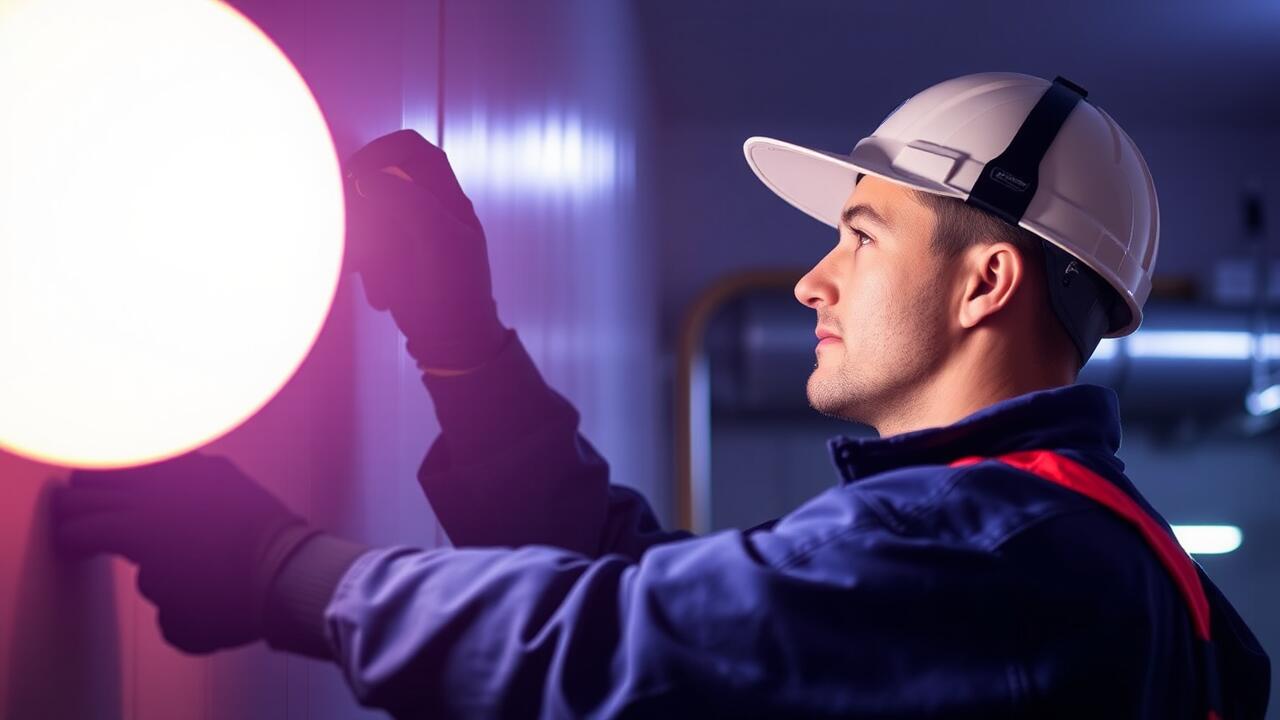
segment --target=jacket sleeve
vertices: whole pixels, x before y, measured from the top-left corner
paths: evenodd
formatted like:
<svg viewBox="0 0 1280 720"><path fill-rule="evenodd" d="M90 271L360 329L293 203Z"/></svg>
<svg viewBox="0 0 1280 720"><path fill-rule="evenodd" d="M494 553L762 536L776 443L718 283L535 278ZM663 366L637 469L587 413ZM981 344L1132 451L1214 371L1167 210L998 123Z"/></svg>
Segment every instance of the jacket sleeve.
<svg viewBox="0 0 1280 720"><path fill-rule="evenodd" d="M650 717L939 716L992 717L1010 713L1010 641L991 625L1010 611L1002 606L997 557L963 548L941 548L892 533L858 515L837 523L848 505L815 501L770 531L726 531L651 548L637 561L613 553L594 558L552 547L437 549L386 548L362 554L341 579L325 611L325 637L360 702L402 717Z"/></svg>
<svg viewBox="0 0 1280 720"><path fill-rule="evenodd" d="M608 463L579 431L579 414L570 402L546 383L529 356L513 328L499 353L482 367L464 375L450 376L423 375L442 429L421 464L417 478L454 546L518 546L528 544L552 545L592 557L611 552L635 557L654 544L691 537L687 531L663 531L646 499L634 489L610 484Z"/></svg>

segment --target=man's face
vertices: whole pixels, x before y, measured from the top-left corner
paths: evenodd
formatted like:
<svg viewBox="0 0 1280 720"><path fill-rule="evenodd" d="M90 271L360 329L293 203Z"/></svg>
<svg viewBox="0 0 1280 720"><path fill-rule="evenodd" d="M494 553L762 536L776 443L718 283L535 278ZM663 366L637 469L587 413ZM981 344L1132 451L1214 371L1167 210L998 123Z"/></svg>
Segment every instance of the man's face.
<svg viewBox="0 0 1280 720"><path fill-rule="evenodd" d="M936 220L932 211L915 200L906 188L872 176L864 176L845 202L837 245L795 285L795 295L801 303L816 310L818 332L839 336L821 342L816 348L816 364L806 386L809 405L824 414L877 427L902 413L914 411L921 388L940 366L947 353L950 294L941 260L930 246Z"/></svg>

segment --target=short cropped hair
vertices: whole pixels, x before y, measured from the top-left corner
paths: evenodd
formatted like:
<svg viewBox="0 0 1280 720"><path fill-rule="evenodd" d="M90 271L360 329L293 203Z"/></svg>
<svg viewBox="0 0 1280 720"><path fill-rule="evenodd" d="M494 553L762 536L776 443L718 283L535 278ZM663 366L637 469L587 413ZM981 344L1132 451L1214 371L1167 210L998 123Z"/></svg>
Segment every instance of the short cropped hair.
<svg viewBox="0 0 1280 720"><path fill-rule="evenodd" d="M1042 268L1044 263L1044 251L1041 238L1028 230L1007 223L991 214L970 206L960 199L921 191L914 188L907 188L917 201L932 211L936 218L935 230L932 240L933 249L945 259L953 259L972 246L981 243L1007 242L1018 250L1026 264L1033 268ZM855 179L855 186L865 175L860 172Z"/></svg>
<svg viewBox="0 0 1280 720"><path fill-rule="evenodd" d="M1035 272L1044 267L1044 255L1043 240L1037 235L1023 228L1009 224L991 214L971 206L957 198L910 189L916 200L934 212L936 224L932 241L933 249L945 259L954 259L969 248L980 243L1005 242L1012 245L1018 250L1029 270Z"/></svg>

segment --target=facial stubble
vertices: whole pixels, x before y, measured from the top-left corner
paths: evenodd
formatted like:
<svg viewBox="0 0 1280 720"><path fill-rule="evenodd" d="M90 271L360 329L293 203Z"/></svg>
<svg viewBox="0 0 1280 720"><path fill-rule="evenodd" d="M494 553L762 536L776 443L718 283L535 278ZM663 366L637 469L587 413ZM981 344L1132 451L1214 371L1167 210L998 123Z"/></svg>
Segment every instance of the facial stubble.
<svg viewBox="0 0 1280 720"><path fill-rule="evenodd" d="M938 341L944 326L946 309L941 287L941 273L937 272L904 295L900 291L898 301L884 303L881 315L858 318L861 332L841 338L839 347L823 348L807 381L806 394L811 407L824 415L847 421L879 427L887 420L917 412L923 399L921 390L941 365L945 352Z"/></svg>

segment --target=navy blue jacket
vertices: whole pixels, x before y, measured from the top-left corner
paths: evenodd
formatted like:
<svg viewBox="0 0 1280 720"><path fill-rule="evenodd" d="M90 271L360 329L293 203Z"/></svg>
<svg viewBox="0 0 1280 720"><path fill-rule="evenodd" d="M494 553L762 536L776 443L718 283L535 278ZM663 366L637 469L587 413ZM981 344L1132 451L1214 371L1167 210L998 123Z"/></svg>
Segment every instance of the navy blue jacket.
<svg viewBox="0 0 1280 720"><path fill-rule="evenodd" d="M879 439L833 438L827 442L842 481L776 521L748 530L725 530L700 537L662 529L638 492L608 483L608 465L578 430L578 414L564 398L545 385L515 335L500 356L472 375L426 378L443 430L423 462L419 479L457 549L383 548L364 553L347 569L325 610L326 636L359 700L402 717L1047 717L1204 718L1189 612L1163 566L1131 526L1085 496L996 462L951 469L947 463L965 456L1047 448L1063 453L1114 483L1158 518L1123 474L1116 398L1108 388L1080 385L1035 392L999 403L948 426ZM1269 695L1269 659L1224 596L1206 577L1227 718L1261 718Z"/></svg>

